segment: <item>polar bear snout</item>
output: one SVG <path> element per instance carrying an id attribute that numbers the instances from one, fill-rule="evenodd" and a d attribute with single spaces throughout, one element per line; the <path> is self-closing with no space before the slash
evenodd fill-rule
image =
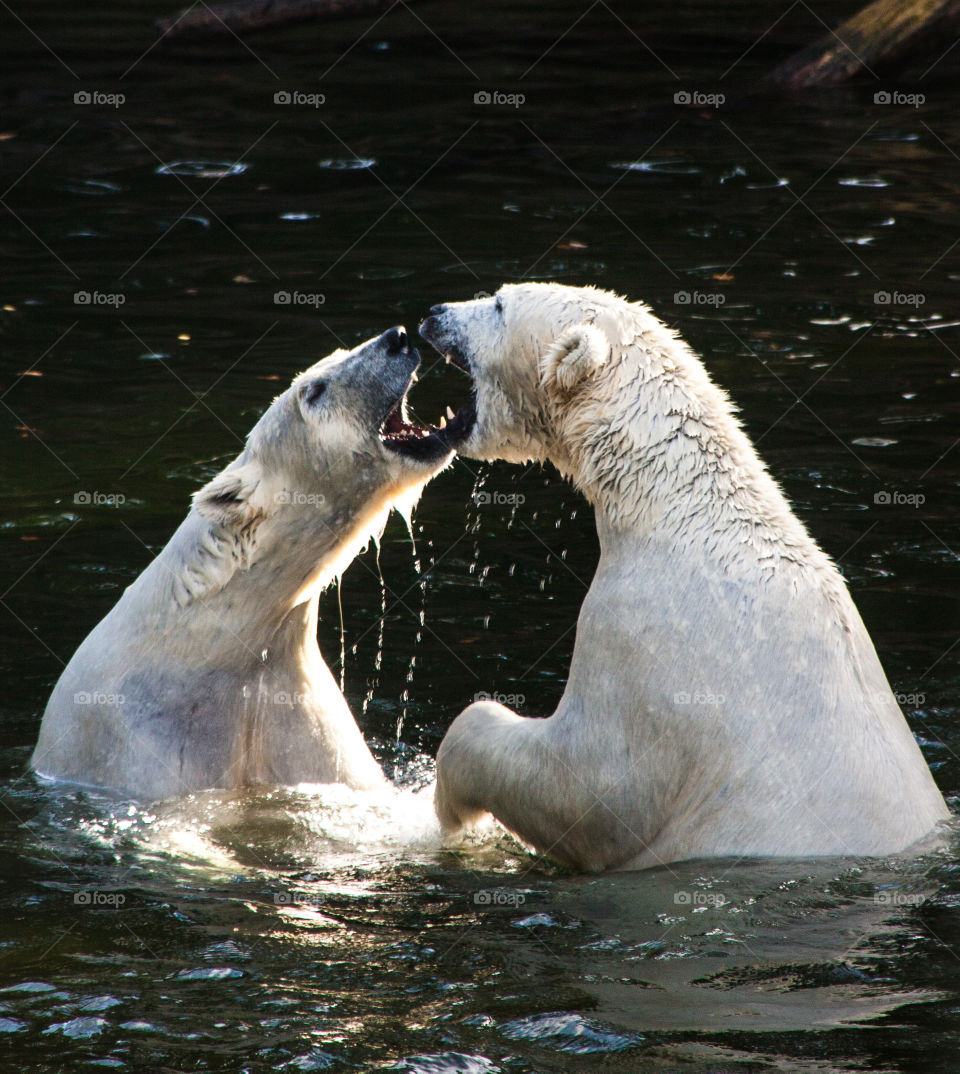
<path id="1" fill-rule="evenodd" d="M 405 327 L 401 325 L 393 327 L 382 334 L 380 341 L 386 348 L 388 354 L 397 354 L 410 350 L 408 336 Z"/>
<path id="2" fill-rule="evenodd" d="M 449 406 L 434 424 L 422 425 L 411 420 L 407 407 L 408 394 L 421 360 L 419 352 L 412 344 L 403 325 L 391 328 L 371 342 L 362 360 L 365 365 L 375 371 L 374 384 L 389 388 L 386 399 L 382 399 L 376 422 L 380 442 L 388 453 L 416 466 L 423 464 L 433 467 L 446 463 L 474 425 L 475 411 L 471 404 L 461 407 L 456 414 Z"/>
<path id="3" fill-rule="evenodd" d="M 420 365 L 420 354 L 411 344 L 404 325 L 397 325 L 384 332 L 362 348 L 358 356 L 358 365 L 370 371 L 380 367 L 367 385 L 373 394 L 380 397 L 377 405 L 382 405 L 384 391 L 391 406 L 409 389 L 413 377 Z"/>
<path id="4" fill-rule="evenodd" d="M 429 316 L 422 321 L 418 329 L 420 335 L 438 349 L 439 349 L 441 341 L 440 318 L 444 306 L 432 306 Z"/>
<path id="5" fill-rule="evenodd" d="M 474 371 L 461 343 L 461 334 L 452 310 L 449 305 L 430 306 L 430 315 L 420 322 L 420 334 L 434 349 L 446 359 L 448 365 L 455 365 L 461 372 L 471 375 Z"/>
<path id="6" fill-rule="evenodd" d="M 471 363 L 461 346 L 457 333 L 449 327 L 450 311 L 446 304 L 432 306 L 429 315 L 419 326 L 419 333 L 437 352 L 445 357 L 446 361 L 468 374 L 472 374 Z"/>
<path id="7" fill-rule="evenodd" d="M 310 427 L 323 439 L 330 424 L 347 422 L 366 443 L 371 436 L 376 437 L 390 414 L 403 408 L 421 360 L 403 325 L 397 325 L 368 340 L 348 353 L 339 352 L 317 363 L 295 381 L 302 415 Z"/>

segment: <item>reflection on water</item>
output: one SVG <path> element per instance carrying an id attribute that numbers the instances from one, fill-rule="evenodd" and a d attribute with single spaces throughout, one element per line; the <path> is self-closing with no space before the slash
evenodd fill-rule
<path id="1" fill-rule="evenodd" d="M 915 862 L 699 862 L 633 875 L 571 877 L 494 829 L 455 847 L 441 845 L 430 807 L 431 759 L 450 719 L 479 693 L 514 695 L 524 715 L 549 715 L 562 693 L 577 614 L 597 559 L 591 509 L 550 470 L 459 460 L 426 489 L 410 534 L 398 518 L 321 601 L 320 645 L 381 763 L 402 789 L 366 794 L 314 787 L 203 794 L 147 807 L 22 776 L 46 698 L 63 662 L 181 522 L 190 494 L 225 464 L 275 392 L 317 357 L 402 321 L 411 329 L 435 301 L 466 298 L 523 275 L 606 286 L 647 301 L 702 353 L 806 523 L 843 570 L 937 780 L 953 804 L 960 789 L 956 640 L 958 360 L 955 148 L 960 142 L 953 58 L 927 77 L 924 109 L 874 106 L 872 83 L 791 101 L 752 92 L 785 49 L 823 31 L 801 4 L 765 35 L 777 14 L 748 3 L 627 10 L 578 4 L 510 5 L 399 5 L 361 37 L 355 20 L 303 26 L 224 45 L 151 49 L 144 6 L 74 8 L 56 2 L 18 11 L 70 70 L 13 21 L 4 40 L 0 231 L 8 266 L 0 296 L 1 763 L 0 824 L 0 1026 L 12 1070 L 273 1071 L 385 1068 L 412 1071 L 955 1071 L 960 887 L 954 847 Z M 463 401 L 466 383 L 426 352 L 412 407 L 428 420 Z M 724 108 L 676 108 L 677 88 L 709 93 L 723 71 Z M 482 88 L 526 94 L 522 109 L 472 103 Z M 124 93 L 122 108 L 73 105 L 77 90 Z M 321 89 L 322 108 L 275 104 L 276 93 Z M 92 493 L 125 497 L 121 506 L 100 506 Z"/>
<path id="2" fill-rule="evenodd" d="M 493 827 L 457 847 L 441 848 L 429 800 L 432 790 L 363 792 L 317 786 L 234 795 L 203 794 L 146 808 L 88 791 L 39 788 L 26 779 L 11 787 L 14 809 L 32 814 L 24 827 L 9 826 L 5 847 L 23 860 L 30 874 L 6 906 L 9 940 L 0 1003 L 0 1030 L 32 1043 L 33 1061 L 54 1060 L 66 1037 L 80 1056 L 110 1058 L 119 1069 L 146 1061 L 176 1065 L 198 1047 L 222 1070 L 240 1055 L 283 1069 L 313 1069 L 407 1058 L 407 1070 L 541 1069 L 550 1056 L 622 1056 L 622 1070 L 654 1069 L 667 1059 L 713 1055 L 710 1034 L 731 1034 L 722 1052 L 735 1063 L 752 1035 L 778 1034 L 775 1050 L 802 1053 L 804 1034 L 848 1031 L 945 997 L 935 972 L 919 987 L 903 968 L 913 960 L 940 961 L 933 923 L 951 907 L 949 857 L 904 862 L 694 862 L 654 871 L 582 878 L 550 870 Z M 53 943 L 59 956 L 49 960 L 39 945 Z"/>

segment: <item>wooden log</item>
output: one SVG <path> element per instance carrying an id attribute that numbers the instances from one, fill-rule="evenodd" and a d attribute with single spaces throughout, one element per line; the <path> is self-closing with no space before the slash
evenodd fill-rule
<path id="1" fill-rule="evenodd" d="M 315 19 L 373 14 L 393 4 L 397 0 L 228 0 L 222 3 L 196 4 L 183 9 L 174 15 L 158 20 L 155 25 L 166 40 L 181 39 L 201 39 L 222 36 L 239 35 L 284 24 Z"/>
<path id="2" fill-rule="evenodd" d="M 878 68 L 889 68 L 890 64 L 932 43 L 943 53 L 951 42 L 944 34 L 955 35 L 960 27 L 960 0 L 875 0 L 822 39 L 795 54 L 775 69 L 768 78 L 783 88 L 794 90 L 841 83 L 859 75 L 875 75 Z"/>

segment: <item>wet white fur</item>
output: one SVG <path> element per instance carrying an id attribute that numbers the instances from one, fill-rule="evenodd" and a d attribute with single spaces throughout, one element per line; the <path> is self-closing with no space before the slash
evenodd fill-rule
<path id="1" fill-rule="evenodd" d="M 378 354 L 375 339 L 351 352 L 337 352 L 300 375 L 272 404 L 251 432 L 239 457 L 195 495 L 192 509 L 169 542 L 80 646 L 56 685 L 45 712 L 32 766 L 48 776 L 116 788 L 144 799 L 156 799 L 208 787 L 339 782 L 358 788 L 378 787 L 385 781 L 317 647 L 318 595 L 383 528 L 392 506 L 412 507 L 426 481 L 443 466 L 410 462 L 385 449 L 376 433 L 386 399 L 405 384 L 407 374 Z M 321 376 L 329 385 L 320 407 L 307 407 L 299 389 Z"/>
<path id="2" fill-rule="evenodd" d="M 582 607 L 566 691 L 550 719 L 526 719 L 491 701 L 470 705 L 453 723 L 439 748 L 437 806 L 441 821 L 452 830 L 488 812 L 537 848 L 582 869 L 647 866 L 704 855 L 881 855 L 907 849 L 949 815 L 892 693 L 868 635 L 839 572 L 798 521 L 734 416 L 733 407 L 686 344 L 642 305 L 593 288 L 534 284 L 504 286 L 496 297 L 449 305 L 437 316 L 432 341 L 462 350 L 476 381 L 479 419 L 462 452 L 483 459 L 550 460 L 581 489 L 595 509 L 602 558 Z"/>

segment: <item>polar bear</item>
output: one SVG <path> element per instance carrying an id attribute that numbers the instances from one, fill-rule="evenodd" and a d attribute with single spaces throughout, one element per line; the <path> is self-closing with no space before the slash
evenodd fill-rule
<path id="1" fill-rule="evenodd" d="M 908 849 L 948 816 L 947 809 L 895 700 L 868 635 L 838 571 L 802 526 L 736 420 L 732 406 L 688 346 L 642 305 L 595 288 L 535 283 L 504 286 L 495 296 L 434 307 L 419 331 L 439 352 L 472 375 L 476 418 L 458 451 L 479 459 L 549 460 L 579 487 L 594 507 L 602 555 L 579 616 L 574 652 L 563 698 L 549 719 L 524 718 L 492 701 L 472 704 L 451 724 L 438 750 L 436 807 L 445 829 L 457 829 L 489 813 L 535 848 L 579 869 L 640 868 L 690 858 L 726 856 L 879 855 Z"/>
<path id="2" fill-rule="evenodd" d="M 378 536 L 393 505 L 413 505 L 426 482 L 450 462 L 458 426 L 421 428 L 407 422 L 405 396 L 420 360 L 402 327 L 396 327 L 348 352 L 339 350 L 296 377 L 254 426 L 239 457 L 194 495 L 192 509 L 169 542 L 80 646 L 58 681 L 46 708 L 31 766 L 43 775 L 117 789 L 143 799 L 159 799 L 207 787 L 233 788 L 252 783 L 340 782 L 355 788 L 375 787 L 385 781 L 320 653 L 316 640 L 319 592 L 344 570 L 372 534 Z"/>

